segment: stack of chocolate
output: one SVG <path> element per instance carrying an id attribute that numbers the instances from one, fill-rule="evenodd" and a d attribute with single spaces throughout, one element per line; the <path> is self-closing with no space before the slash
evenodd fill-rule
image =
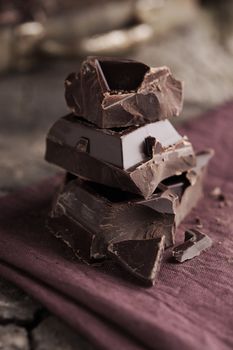
<path id="1" fill-rule="evenodd" d="M 114 259 L 135 276 L 153 285 L 158 272 L 164 249 L 175 245 L 175 232 L 178 225 L 196 204 L 202 194 L 202 185 L 207 166 L 212 154 L 210 150 L 195 154 L 192 145 L 188 139 L 177 132 L 168 119 L 181 113 L 183 101 L 183 84 L 174 78 L 168 67 L 151 68 L 144 64 L 132 60 L 90 57 L 83 63 L 79 72 L 70 74 L 65 81 L 65 95 L 67 104 L 72 113 L 61 118 L 53 125 L 47 136 L 46 160 L 59 166 L 67 171 L 64 181 L 55 199 L 49 221 L 49 227 L 55 236 L 61 238 L 74 252 L 78 257 L 87 262 L 110 257 Z"/>

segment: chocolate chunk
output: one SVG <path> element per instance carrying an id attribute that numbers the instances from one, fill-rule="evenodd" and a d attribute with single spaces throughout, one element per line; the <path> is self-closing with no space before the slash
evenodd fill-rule
<path id="1" fill-rule="evenodd" d="M 142 63 L 136 61 L 123 59 L 100 57 L 89 57 L 82 65 L 79 73 L 72 73 L 65 79 L 65 95 L 67 104 L 75 115 L 81 116 L 87 120 L 102 128 L 112 128 L 127 127 L 131 125 L 139 125 L 179 115 L 182 109 L 183 101 L 183 83 L 175 79 L 167 67 L 151 68 Z"/>
<path id="2" fill-rule="evenodd" d="M 221 189 L 220 187 L 215 187 L 210 193 L 210 195 L 214 198 L 218 200 L 220 200 L 220 201 L 225 199 Z"/>
<path id="3" fill-rule="evenodd" d="M 172 253 L 175 259 L 180 262 L 184 262 L 185 261 L 193 258 L 200 255 L 200 253 L 208 248 L 212 246 L 212 241 L 207 235 L 196 229 L 190 229 L 185 232 L 185 242 L 182 244 L 174 248 Z"/>
<path id="4" fill-rule="evenodd" d="M 157 153 L 162 153 L 165 149 L 165 148 L 161 143 L 159 140 L 152 136 L 147 136 L 149 137 L 145 138 L 145 154 L 147 154 L 150 158 L 154 157 Z"/>
<path id="5" fill-rule="evenodd" d="M 123 169 L 129 169 L 146 160 L 163 152 L 170 152 L 174 146 L 174 152 L 182 146 L 187 146 L 185 154 L 186 156 L 188 151 L 187 147 L 189 146 L 189 153 L 193 155 L 192 147 L 185 137 L 183 139 L 168 120 L 161 121 L 149 124 L 139 127 L 132 127 L 116 131 L 105 129 L 100 129 L 78 118 L 71 114 L 60 119 L 53 125 L 48 134 L 47 139 L 55 143 L 73 148 L 78 152 L 85 151 L 95 158 L 111 164 Z M 153 139 L 153 144 L 148 142 Z M 86 144 L 85 149 L 82 145 Z M 145 144 L 147 149 L 145 149 Z"/>
<path id="6" fill-rule="evenodd" d="M 204 179 L 206 175 L 208 163 L 214 155 L 214 151 L 210 149 L 205 150 L 196 154 L 197 163 L 195 167 L 187 172 L 185 176 L 186 178 L 186 184 L 183 188 L 182 196 L 180 198 L 180 202 L 177 207 L 175 219 L 177 227 L 180 223 L 190 212 L 197 204 L 200 199 L 203 195 L 203 185 Z M 187 182 L 188 179 L 189 185 Z"/>
<path id="7" fill-rule="evenodd" d="M 89 126 L 72 116 L 68 116 L 59 120 L 51 129 L 47 137 L 46 160 L 62 167 L 69 172 L 88 180 L 134 193 L 140 194 L 146 198 L 152 195 L 159 183 L 163 180 L 169 177 L 192 168 L 196 163 L 196 158 L 191 143 L 179 135 L 168 121 L 161 121 L 137 128 L 135 128 L 121 132 L 116 132 L 97 129 Z M 145 139 L 151 134 L 162 145 L 163 150 L 157 148 L 156 143 L 151 151 L 153 156 L 150 160 L 145 152 Z M 80 139 L 88 139 L 88 152 L 84 152 L 80 148 Z"/>
<path id="8" fill-rule="evenodd" d="M 222 191 L 220 187 L 215 187 L 210 193 L 211 196 L 218 201 L 219 201 L 218 206 L 220 208 L 222 208 L 226 206 L 231 206 L 231 201 L 227 199 L 225 194 Z"/>
<path id="9" fill-rule="evenodd" d="M 196 228 L 203 228 L 203 225 L 199 217 L 196 217 L 195 220 L 195 224 Z"/>
<path id="10" fill-rule="evenodd" d="M 48 224 L 56 237 L 60 238 L 74 250 L 79 255 L 78 251 L 81 250 L 80 257 L 87 256 L 90 252 L 90 259 L 94 259 L 103 258 L 106 254 L 107 246 L 111 243 L 124 240 L 134 240 L 156 238 L 160 237 L 164 235 L 166 239 L 166 246 L 174 245 L 175 221 L 174 215 L 169 208 L 169 213 L 160 213 L 144 203 L 140 201 L 142 199 L 131 194 L 92 183 L 85 182 L 77 178 L 76 180 L 71 180 L 65 185 L 61 187 L 61 191 L 58 195 L 51 214 L 51 219 Z M 157 194 L 155 200 L 159 203 L 159 195 Z M 85 250 L 85 255 L 82 251 L 84 246 Z M 162 195 L 160 201 L 164 201 Z"/>
<path id="11" fill-rule="evenodd" d="M 108 246 L 108 252 L 111 257 L 119 264 L 131 274 L 142 281 L 147 284 L 154 285 L 157 276 L 160 269 L 161 262 L 164 250 L 165 244 L 165 237 L 163 236 L 157 239 L 141 240 L 129 240 L 115 243 Z"/>
<path id="12" fill-rule="evenodd" d="M 139 203 L 143 203 L 144 205 L 149 206 L 155 210 L 159 212 L 173 213 L 175 216 L 176 228 L 180 223 L 189 213 L 203 195 L 203 184 L 204 178 L 206 174 L 208 164 L 213 155 L 213 151 L 209 149 L 198 153 L 197 152 L 196 157 L 197 163 L 195 167 L 187 172 L 180 175 L 174 176 L 167 179 L 160 183 L 157 188 L 153 195 L 148 199 L 139 201 Z M 192 178 L 190 181 L 190 174 L 192 174 Z"/>

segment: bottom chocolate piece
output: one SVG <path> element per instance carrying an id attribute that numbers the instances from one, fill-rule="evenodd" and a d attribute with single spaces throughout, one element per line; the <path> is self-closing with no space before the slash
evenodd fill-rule
<path id="1" fill-rule="evenodd" d="M 129 240 L 115 243 L 108 246 L 108 252 L 111 257 L 119 264 L 131 274 L 145 283 L 149 285 L 154 285 L 157 276 L 159 271 L 165 246 L 165 236 L 156 239 L 142 240 Z"/>
<path id="2" fill-rule="evenodd" d="M 182 263 L 183 262 L 187 260 L 189 260 L 197 256 L 199 256 L 202 251 L 207 249 L 207 248 L 211 247 L 212 243 L 212 240 L 205 234 L 198 230 L 194 229 L 190 229 L 185 232 L 185 242 L 174 248 L 172 253 L 174 257 L 177 261 Z"/>
<path id="3" fill-rule="evenodd" d="M 61 238 L 66 244 L 70 246 L 79 257 L 85 260 L 89 253 L 89 260 L 96 259 L 101 259 L 105 257 L 107 252 L 107 248 L 109 244 L 128 240 L 142 240 L 156 238 L 165 235 L 165 243 L 167 247 L 174 245 L 175 221 L 171 202 L 176 201 L 177 197 L 171 193 L 169 197 L 163 197 L 164 192 L 160 191 L 155 194 L 154 205 L 149 205 L 136 196 L 125 192 L 86 182 L 78 178 L 74 179 L 70 178 L 65 184 L 58 195 L 49 220 L 49 225 L 54 235 Z M 164 208 L 162 213 L 155 209 L 161 205 L 165 206 L 163 202 L 167 203 L 167 208 Z M 89 250 L 85 248 L 89 246 Z"/>
<path id="4" fill-rule="evenodd" d="M 118 242 L 132 240 L 144 240 L 158 238 L 165 236 L 165 247 L 173 246 L 175 242 L 175 229 L 180 222 L 190 211 L 200 198 L 202 194 L 203 181 L 207 166 L 209 161 L 212 156 L 212 152 L 205 151 L 197 155 L 197 166 L 190 171 L 179 176 L 174 176 L 161 183 L 154 193 L 151 198 L 146 200 L 136 195 L 125 192 L 102 185 L 84 181 L 70 174 L 68 174 L 54 202 L 52 212 L 48 220 L 48 224 L 50 231 L 72 249 L 75 255 L 85 261 L 90 261 L 94 259 L 101 259 L 106 256 L 108 245 Z"/>

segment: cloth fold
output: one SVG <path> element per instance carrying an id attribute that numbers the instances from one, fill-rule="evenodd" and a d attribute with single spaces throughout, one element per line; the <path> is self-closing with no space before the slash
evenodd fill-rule
<path id="1" fill-rule="evenodd" d="M 52 288 L 35 279 L 31 276 L 28 276 L 21 271 L 3 262 L 0 262 L 0 273 L 4 278 L 14 282 L 20 287 L 42 302 L 46 307 L 54 312 L 58 316 L 64 319 L 69 324 L 77 329 L 85 337 L 102 349 L 109 349 L 110 345 L 117 349 L 124 348 L 131 350 L 138 350 L 142 347 L 132 340 L 122 333 L 120 332 L 108 322 L 104 322 L 98 315 L 94 314 L 89 310 L 87 311 L 84 307 L 61 294 Z M 86 326 L 90 324 L 92 325 L 91 329 Z"/>
<path id="2" fill-rule="evenodd" d="M 47 308 L 62 318 L 86 337 L 99 349 L 158 349 L 162 350 L 233 349 L 233 280 L 232 276 L 233 260 L 233 192 L 233 169 L 231 162 L 233 147 L 232 129 L 233 125 L 233 102 L 214 110 L 189 123 L 180 130 L 190 138 L 197 150 L 209 147 L 215 148 L 216 155 L 211 162 L 206 184 L 206 195 L 181 226 L 178 231 L 178 240 L 182 240 L 184 229 L 194 226 L 196 217 L 200 219 L 205 233 L 209 234 L 214 241 L 213 247 L 195 259 L 181 264 L 171 263 L 169 257 L 170 251 L 167 251 L 157 284 L 151 288 L 145 288 L 128 279 L 123 271 L 109 261 L 102 266 L 89 266 L 81 263 L 71 255 L 70 250 L 48 233 L 45 223 L 53 194 L 60 180 L 59 177 L 42 182 L 38 185 L 0 199 L 0 275 L 19 285 L 23 289 L 45 304 Z M 220 186 L 226 195 L 227 200 L 225 205 L 220 207 L 219 202 L 208 194 L 216 186 Z"/>

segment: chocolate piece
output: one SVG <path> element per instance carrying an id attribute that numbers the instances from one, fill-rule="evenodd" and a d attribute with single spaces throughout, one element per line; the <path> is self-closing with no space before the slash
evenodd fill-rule
<path id="1" fill-rule="evenodd" d="M 161 153 L 157 153 L 156 149 L 151 149 L 154 156 L 150 159 L 146 158 L 144 140 L 148 135 L 150 129 L 146 126 L 136 129 L 130 133 L 121 136 L 98 131 L 94 128 L 84 128 L 87 133 L 73 133 L 75 125 L 79 125 L 79 121 L 70 123 L 70 119 L 66 117 L 62 119 L 52 127 L 47 137 L 46 160 L 62 167 L 69 172 L 84 179 L 141 195 L 145 198 L 150 197 L 160 182 L 165 179 L 178 173 L 184 172 L 193 167 L 196 163 L 195 155 L 191 144 L 185 138 L 181 138 L 179 134 L 175 132 L 173 128 L 168 121 L 162 121 L 152 124 L 151 129 L 155 126 L 156 134 L 158 130 L 167 132 L 170 137 L 167 140 L 164 134 L 158 136 L 161 143 L 164 148 Z M 90 153 L 80 150 L 80 138 L 84 138 L 89 140 L 88 145 Z M 112 163 L 126 167 L 128 167 L 144 159 L 144 162 L 127 169 L 122 169 L 118 166 L 111 164 Z M 95 134 L 90 134 L 92 129 Z M 160 127 L 154 125 L 158 123 Z M 96 159 L 99 157 L 104 160 Z"/>
<path id="2" fill-rule="evenodd" d="M 196 229 L 190 229 L 185 232 L 185 242 L 182 244 L 174 248 L 172 253 L 175 259 L 180 262 L 184 262 L 185 261 L 193 258 L 200 255 L 200 253 L 204 250 L 212 246 L 212 241 L 207 235 Z"/>
<path id="3" fill-rule="evenodd" d="M 220 187 L 215 187 L 210 193 L 210 194 L 212 197 L 220 202 L 219 205 L 219 207 L 224 207 L 227 201 L 226 198 L 225 194 L 223 193 Z"/>
<path id="4" fill-rule="evenodd" d="M 105 257 L 108 244 L 126 240 L 137 240 L 165 236 L 165 242 L 167 247 L 174 244 L 174 238 L 175 228 L 197 202 L 202 194 L 203 181 L 208 163 L 212 155 L 212 151 L 204 151 L 197 155 L 197 167 L 192 171 L 193 183 L 195 178 L 195 183 L 191 184 L 188 179 L 190 172 L 169 179 L 160 184 L 149 200 L 145 200 L 135 195 L 115 189 L 93 183 L 86 182 L 68 173 L 64 182 L 60 189 L 53 206 L 53 210 L 49 219 L 49 226 L 54 235 L 63 240 L 74 252 L 78 257 L 86 261 Z"/>
<path id="5" fill-rule="evenodd" d="M 74 249 L 77 250 L 82 250 L 83 244 L 82 240 L 83 232 L 83 228 L 87 233 L 85 239 L 85 246 L 90 243 L 88 250 L 91 258 L 99 259 L 105 256 L 107 247 L 110 243 L 114 243 L 118 241 L 157 238 L 165 235 L 167 247 L 174 244 L 174 235 L 175 229 L 174 220 L 174 214 L 170 213 L 160 213 L 151 208 L 143 203 L 135 196 L 131 194 L 92 183 L 85 182 L 77 178 L 68 182 L 57 196 L 57 200 L 52 211 L 50 225 L 56 236 L 58 235 L 69 245 L 74 247 L 75 234 L 77 242 Z M 159 203 L 159 194 L 157 194 L 155 200 Z M 72 227 L 67 224 L 67 220 L 72 222 Z M 160 201 L 164 201 L 163 195 Z M 76 229 L 74 224 L 77 224 Z M 69 238 L 70 234 L 71 240 Z"/>
<path id="6" fill-rule="evenodd" d="M 219 187 L 215 187 L 210 193 L 211 196 L 216 199 L 219 199 L 219 196 L 221 200 L 222 196 L 222 193 L 223 195 L 221 188 Z"/>
<path id="7" fill-rule="evenodd" d="M 142 63 L 132 60 L 101 57 L 89 57 L 82 65 L 79 73 L 72 73 L 65 79 L 65 96 L 67 104 L 75 115 L 81 116 L 101 128 L 111 128 L 126 127 L 132 125 L 139 125 L 179 115 L 182 109 L 183 101 L 183 83 L 173 78 L 168 67 L 150 68 Z"/>
<path id="8" fill-rule="evenodd" d="M 149 207 L 159 212 L 166 213 L 175 214 L 176 228 L 180 223 L 188 214 L 202 196 L 203 192 L 203 182 L 206 172 L 208 164 L 213 155 L 213 151 L 209 149 L 204 151 L 203 151 L 196 154 L 196 158 L 197 162 L 196 167 L 183 174 L 171 177 L 165 180 L 159 184 L 156 190 L 150 198 L 138 200 L 138 203 Z"/>
<path id="9" fill-rule="evenodd" d="M 106 254 L 106 249 L 109 243 L 123 240 L 156 238 L 165 235 L 167 247 L 174 244 L 175 224 L 178 225 L 200 198 L 204 175 L 208 162 L 212 155 L 209 150 L 197 155 L 197 166 L 195 172 L 193 171 L 196 175 L 195 184 L 191 185 L 187 177 L 188 174 L 183 174 L 169 179 L 160 184 L 149 200 L 145 200 L 135 195 L 115 189 L 93 183 L 86 182 L 68 173 L 64 183 L 61 187 L 54 203 L 51 218 L 49 224 L 52 232 L 72 248 L 75 254 L 85 260 L 104 257 Z"/>
<path id="10" fill-rule="evenodd" d="M 150 158 L 164 152 L 171 152 L 173 146 L 175 151 L 180 148 L 185 149 L 184 157 L 189 154 L 194 156 L 192 147 L 186 138 L 182 138 L 168 120 L 161 121 L 149 124 L 139 127 L 132 127 L 118 131 L 99 129 L 88 123 L 87 123 L 71 114 L 60 119 L 53 125 L 48 134 L 47 138 L 56 144 L 67 146 L 74 149 L 78 152 L 85 152 L 97 159 L 109 163 L 123 169 L 129 169 Z M 153 140 L 153 143 L 148 143 L 148 139 Z"/>
<path id="11" fill-rule="evenodd" d="M 215 152 L 211 149 L 207 149 L 196 154 L 197 163 L 195 167 L 187 172 L 185 176 L 188 181 L 190 185 L 184 186 L 182 194 L 180 198 L 180 202 L 177 208 L 175 218 L 176 226 L 178 226 L 183 219 L 187 216 L 196 205 L 200 199 L 203 195 L 203 184 L 207 169 L 208 164 Z"/>
<path id="12" fill-rule="evenodd" d="M 119 264 L 131 274 L 142 281 L 147 284 L 154 285 L 158 272 L 159 272 L 165 245 L 165 237 L 163 236 L 157 239 L 141 240 L 129 240 L 115 243 L 108 246 L 108 252 L 111 257 Z"/>
<path id="13" fill-rule="evenodd" d="M 195 220 L 195 224 L 196 228 L 201 229 L 199 228 L 203 228 L 203 225 L 199 217 L 196 217 Z"/>

